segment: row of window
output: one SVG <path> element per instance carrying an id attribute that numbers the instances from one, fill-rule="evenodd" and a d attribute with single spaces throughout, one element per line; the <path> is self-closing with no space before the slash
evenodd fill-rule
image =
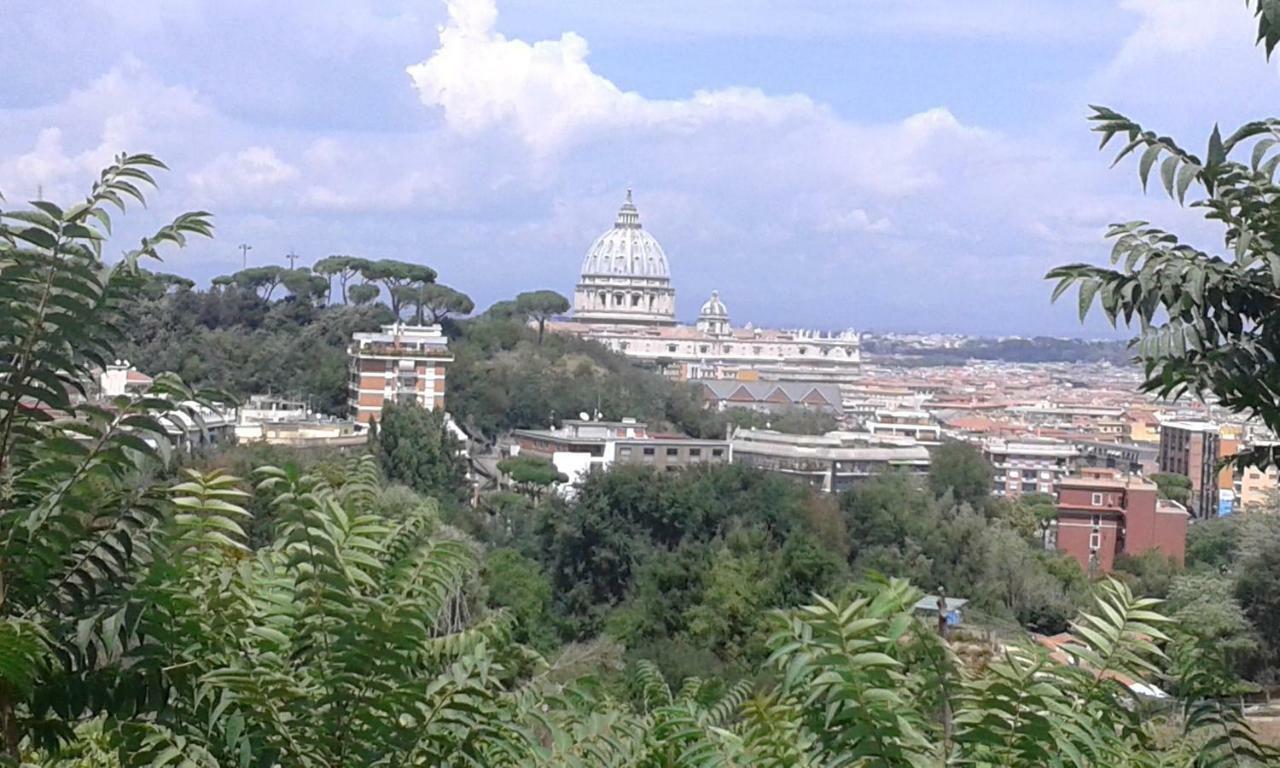
<path id="1" fill-rule="evenodd" d="M 619 454 L 620 458 L 631 458 L 633 450 L 631 446 L 623 446 L 619 448 Z M 699 447 L 691 447 L 687 449 L 688 456 L 692 458 L 700 458 L 703 450 Z M 680 452 L 679 447 L 667 447 L 664 454 L 668 457 L 678 457 Z M 648 457 L 653 457 L 656 451 L 655 447 L 643 447 L 642 451 L 642 455 Z M 720 448 L 713 448 L 709 451 L 711 456 L 717 458 L 723 457 L 724 449 Z"/>

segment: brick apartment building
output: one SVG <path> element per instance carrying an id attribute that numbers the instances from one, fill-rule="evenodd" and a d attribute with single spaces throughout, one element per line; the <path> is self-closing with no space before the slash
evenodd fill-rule
<path id="1" fill-rule="evenodd" d="M 1184 557 L 1188 514 L 1185 508 L 1174 502 L 1158 499 L 1157 486 L 1145 478 L 1106 469 L 1082 469 L 1080 475 L 1064 478 L 1059 483 L 1056 529 L 1056 549 L 1074 557 L 1084 568 L 1110 572 L 1119 554 L 1137 555 L 1155 549 L 1181 563 Z"/>
<path id="2" fill-rule="evenodd" d="M 1219 492 L 1219 473 L 1217 463 L 1221 455 L 1219 429 L 1217 425 L 1209 422 L 1165 422 L 1161 427 L 1159 466 L 1161 472 L 1184 475 L 1191 480 L 1191 494 L 1188 506 L 1193 517 L 1204 518 L 1214 516 L 1217 512 Z"/>
<path id="3" fill-rule="evenodd" d="M 351 412 L 358 423 L 366 425 L 377 418 L 385 402 L 414 403 L 428 409 L 443 409 L 447 366 L 453 359 L 440 326 L 413 326 L 393 324 L 384 326 L 379 333 L 354 333 L 349 349 L 350 364 L 349 401 Z"/>

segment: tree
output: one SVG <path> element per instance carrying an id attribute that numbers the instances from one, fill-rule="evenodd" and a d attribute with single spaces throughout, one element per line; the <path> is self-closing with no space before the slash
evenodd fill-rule
<path id="1" fill-rule="evenodd" d="M 430 268 L 422 265 L 387 259 L 382 259 L 364 263 L 359 272 L 366 281 L 379 283 L 385 288 L 390 306 L 396 317 L 400 317 L 403 293 L 398 290 L 414 283 L 432 283 L 436 278 L 436 272 Z"/>
<path id="2" fill-rule="evenodd" d="M 551 612 L 552 590 L 550 582 L 538 562 L 512 549 L 500 548 L 490 551 L 485 560 L 483 575 L 490 606 L 509 610 L 516 619 L 516 639 L 545 651 L 553 649 L 557 643 Z"/>
<path id="3" fill-rule="evenodd" d="M 0 315 L 0 527 L 0 734 L 2 758 L 17 764 L 24 748 L 47 747 L 68 737 L 71 723 L 84 716 L 154 712 L 168 675 L 147 655 L 163 649 L 164 634 L 149 634 L 149 623 L 180 608 L 147 600 L 135 591 L 176 562 L 170 535 L 179 535 L 192 552 L 210 545 L 212 537 L 197 537 L 180 513 L 187 497 L 183 485 L 170 488 L 155 475 L 172 449 L 165 425 L 198 403 L 212 407 L 215 398 L 194 392 L 173 375 L 158 376 L 148 392 L 95 403 L 84 400 L 94 369 L 117 357 L 121 328 L 136 320 L 136 307 L 146 301 L 147 278 L 140 266 L 144 260 L 159 260 L 161 249 L 213 234 L 208 213 L 183 213 L 110 266 L 101 259 L 113 207 L 124 212 L 126 197 L 143 203 L 143 188 L 154 186 L 152 170 L 165 167 L 151 155 L 120 155 L 104 170 L 87 198 L 67 209 L 48 201 L 0 213 L 0 279 L 8 309 Z M 219 511 L 195 520 L 197 526 L 232 525 Z M 226 486 L 214 478 L 215 496 Z"/>
<path id="4" fill-rule="evenodd" d="M 314 302 L 323 305 L 326 301 L 330 284 L 328 280 L 319 275 L 314 274 L 307 268 L 303 267 L 293 270 L 285 270 L 280 277 L 280 283 L 299 301 L 310 303 Z"/>
<path id="5" fill-rule="evenodd" d="M 231 277 L 235 284 L 245 289 L 257 292 L 264 301 L 269 301 L 276 287 L 281 284 L 288 270 L 277 266 L 262 266 L 248 268 L 234 273 Z"/>
<path id="6" fill-rule="evenodd" d="M 312 269 L 316 274 L 324 276 L 331 281 L 336 276 L 339 281 L 341 298 L 344 305 L 348 304 L 349 300 L 348 291 L 348 284 L 351 279 L 362 272 L 370 264 L 367 260 L 347 255 L 331 255 L 316 262 Z"/>
<path id="7" fill-rule="evenodd" d="M 465 465 L 459 454 L 461 447 L 446 427 L 443 410 L 429 410 L 415 404 L 403 405 L 389 402 L 383 407 L 376 437 L 372 447 L 387 478 L 404 484 L 421 493 L 446 498 L 459 498 L 465 491 Z"/>
<path id="8" fill-rule="evenodd" d="M 1157 486 L 1159 498 L 1171 500 L 1184 505 L 1189 501 L 1191 493 L 1191 479 L 1184 475 L 1169 473 L 1156 473 L 1151 475 L 1151 479 Z"/>
<path id="9" fill-rule="evenodd" d="M 536 319 L 538 326 L 538 344 L 542 344 L 545 326 L 546 322 L 556 316 L 561 315 L 568 311 L 570 307 L 569 301 L 563 296 L 553 291 L 547 290 L 520 293 L 516 298 L 516 311 L 521 314 Z"/>
<path id="10" fill-rule="evenodd" d="M 497 465 L 499 471 L 513 482 L 519 491 L 535 502 L 550 486 L 568 481 L 568 476 L 561 472 L 549 461 L 540 457 L 520 455 L 500 460 Z"/>
<path id="11" fill-rule="evenodd" d="M 930 487 L 937 496 L 950 491 L 957 502 L 967 503 L 980 508 L 990 500 L 994 473 L 991 466 L 977 449 L 970 444 L 956 441 L 942 443 L 932 454 L 928 478 Z"/>
<path id="12" fill-rule="evenodd" d="M 1175 399 L 1187 393 L 1212 393 L 1223 407 L 1258 418 L 1273 431 L 1280 429 L 1280 402 L 1273 393 L 1280 391 L 1280 314 L 1275 287 L 1280 284 L 1280 224 L 1272 214 L 1271 202 L 1280 192 L 1274 177 L 1279 166 L 1280 120 L 1270 118 L 1247 123 L 1224 137 L 1215 125 L 1202 157 L 1108 107 L 1094 107 L 1091 118 L 1105 148 L 1117 135 L 1128 139 L 1115 160 L 1135 153 L 1143 189 L 1157 169 L 1159 181 L 1173 201 L 1203 210 L 1205 218 L 1222 228 L 1222 251 L 1211 253 L 1181 241 L 1177 235 L 1142 220 L 1113 224 L 1106 234 L 1114 243 L 1111 268 L 1077 263 L 1056 268 L 1046 276 L 1057 281 L 1054 299 L 1076 286 L 1081 320 L 1096 303 L 1110 323 L 1140 329 L 1131 346 L 1147 375 L 1142 390 Z M 1259 36 L 1269 57 L 1280 34 L 1280 12 L 1269 2 L 1258 0 Z M 1241 452 L 1232 460 L 1240 466 L 1275 463 L 1278 457 L 1269 448 Z"/>
<path id="13" fill-rule="evenodd" d="M 447 286 L 436 283 L 430 283 L 420 288 L 418 296 L 419 308 L 424 309 L 430 313 L 430 320 L 431 324 L 437 324 L 450 315 L 463 315 L 470 314 L 475 308 L 474 302 L 465 294 Z"/>
<path id="14" fill-rule="evenodd" d="M 358 306 L 368 305 L 379 297 L 379 290 L 377 286 L 365 284 L 351 286 L 347 292 L 350 302 Z"/>

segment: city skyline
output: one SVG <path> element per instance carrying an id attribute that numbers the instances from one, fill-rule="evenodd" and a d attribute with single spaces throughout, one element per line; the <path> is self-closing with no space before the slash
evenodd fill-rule
<path id="1" fill-rule="evenodd" d="M 0 88 L 0 109 L 10 130 L 1 138 L 0 187 L 11 201 L 75 191 L 116 150 L 155 152 L 171 166 L 151 212 L 129 218 L 137 229 L 183 208 L 213 211 L 219 237 L 177 256 L 164 268 L 203 280 L 239 268 L 245 243 L 251 264 L 286 263 L 285 253 L 299 253 L 307 264 L 333 252 L 425 262 L 482 306 L 522 290 L 545 287 L 570 295 L 583 253 L 610 221 L 628 185 L 671 259 L 680 318 L 692 320 L 702 299 L 718 288 L 737 318 L 760 325 L 1096 337 L 1111 335 L 1097 319 L 1079 327 L 1073 301 L 1051 308 L 1043 273 L 1061 262 L 1106 260 L 1102 231 L 1109 221 L 1142 217 L 1181 229 L 1213 249 L 1216 235 L 1155 192 L 1144 199 L 1129 167 L 1109 171 L 1084 120 L 1087 102 L 1107 103 L 1197 148 L 1209 126 L 1188 122 L 1176 93 L 1230 127 L 1275 99 L 1276 73 L 1251 47 L 1253 24 L 1235 5 L 1142 0 L 1024 3 L 1015 11 L 985 1 L 960 10 L 943 3 L 710 3 L 692 9 L 659 0 L 612 8 L 570 1 L 545 9 L 525 0 L 333 5 L 321 14 L 312 4 L 280 5 L 270 18 L 251 4 L 194 2 L 46 7 L 21 1 L 9 14 L 26 33 L 0 56 L 11 76 Z M 102 43 L 67 60 L 53 60 L 51 39 L 91 27 Z"/>

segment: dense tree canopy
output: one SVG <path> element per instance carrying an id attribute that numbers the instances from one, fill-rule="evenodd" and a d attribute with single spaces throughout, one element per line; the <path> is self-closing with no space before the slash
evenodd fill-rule
<path id="1" fill-rule="evenodd" d="M 389 402 L 383 408 L 372 436 L 372 449 L 388 479 L 404 484 L 418 492 L 442 498 L 455 499 L 464 493 L 466 465 L 459 456 L 460 445 L 446 427 L 446 416 L 443 410 L 430 410 L 415 404 L 400 404 Z"/>

